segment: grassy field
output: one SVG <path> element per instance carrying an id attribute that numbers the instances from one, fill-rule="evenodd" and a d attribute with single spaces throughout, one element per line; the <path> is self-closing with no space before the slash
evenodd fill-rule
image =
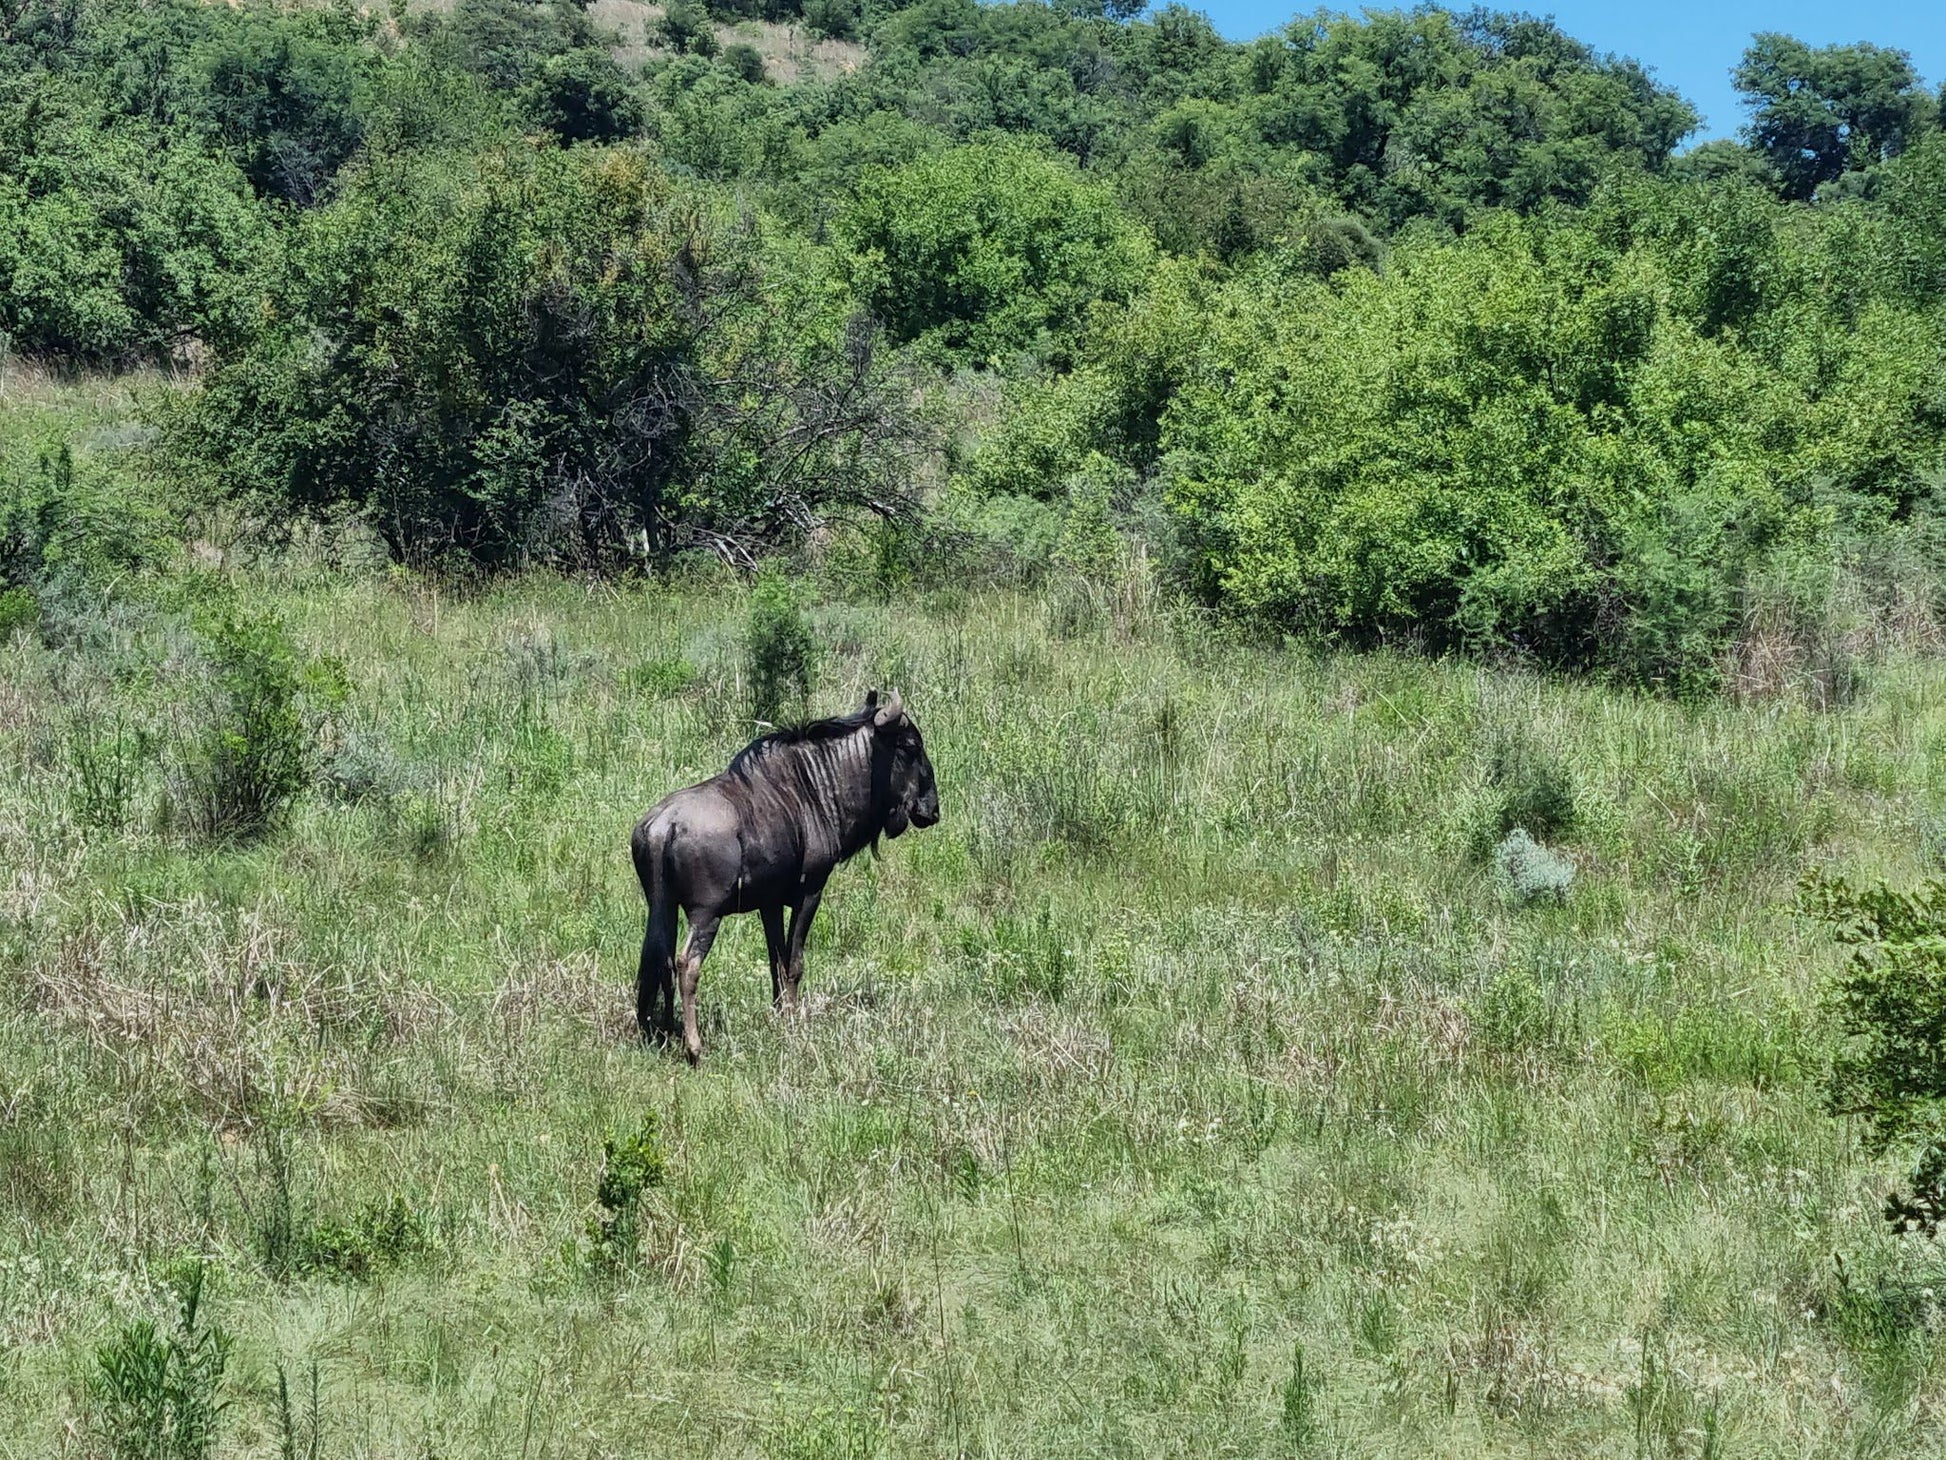
<path id="1" fill-rule="evenodd" d="M 1880 1171 L 1821 1110 L 1821 988 L 1836 952 L 1792 910 L 1796 877 L 1813 865 L 1911 882 L 1939 855 L 1946 670 L 1922 661 L 1877 664 L 1853 703 L 1820 713 L 1790 698 L 1695 709 L 1506 671 L 1380 655 L 1325 657 L 1236 643 L 1145 592 L 941 593 L 891 605 L 818 598 L 821 711 L 896 683 L 929 738 L 946 820 L 840 872 L 813 937 L 801 1024 L 773 1016 L 756 921 L 734 919 L 704 972 L 705 1064 L 638 1045 L 629 1010 L 642 907 L 625 852 L 631 822 L 663 792 L 714 772 L 744 739 L 741 587 L 721 582 L 615 587 L 533 577 L 470 593 L 322 552 L 241 567 L 209 548 L 169 576 L 52 604 L 0 646 L 0 1456 L 106 1454 L 115 1426 L 101 1361 L 146 1316 L 166 1335 L 200 1254 L 200 1332 L 226 1334 L 218 1456 L 1911 1455 L 1945 1439 L 1932 1258 L 1880 1233 Z M 215 848 L 184 830 L 179 759 L 205 711 L 194 622 L 218 608 L 280 616 L 304 651 L 340 662 L 319 780 L 270 838 Z M 1539 811 L 1577 867 L 1566 899 L 1520 899 L 1491 855 L 1511 816 Z M 639 1202 L 609 1179 L 636 1154 Z"/>

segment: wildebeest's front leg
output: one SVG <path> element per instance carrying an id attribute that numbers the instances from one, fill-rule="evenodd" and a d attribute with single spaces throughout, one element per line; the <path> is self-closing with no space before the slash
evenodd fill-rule
<path id="1" fill-rule="evenodd" d="M 782 1008 L 782 985 L 787 959 L 787 945 L 784 918 L 784 905 L 780 903 L 761 907 L 760 914 L 765 935 L 773 990 L 773 1008 Z"/>
<path id="2" fill-rule="evenodd" d="M 717 909 L 688 909 L 689 930 L 679 969 L 685 1053 L 691 1064 L 699 1063 L 702 1047 L 697 1020 L 696 998 L 701 966 L 711 947 L 723 913 Z"/>
<path id="3" fill-rule="evenodd" d="M 821 884 L 806 889 L 793 911 L 789 933 L 787 959 L 784 975 L 784 998 L 786 1007 L 793 1012 L 797 1011 L 799 986 L 803 973 L 803 951 L 811 922 L 820 904 L 823 888 Z"/>

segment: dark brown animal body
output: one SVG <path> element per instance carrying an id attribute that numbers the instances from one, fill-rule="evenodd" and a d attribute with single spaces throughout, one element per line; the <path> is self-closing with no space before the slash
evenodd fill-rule
<path id="1" fill-rule="evenodd" d="M 764 921 L 775 1005 L 796 1008 L 805 939 L 832 870 L 883 836 L 896 838 L 910 826 L 931 827 L 941 816 L 935 778 L 918 727 L 906 716 L 896 690 L 882 707 L 874 690 L 859 712 L 762 737 L 738 754 L 724 773 L 666 797 L 637 824 L 631 838 L 631 856 L 649 908 L 638 976 L 637 1020 L 644 1037 L 658 1027 L 673 1033 L 675 985 L 680 977 L 684 1047 L 692 1063 L 701 1056 L 695 1000 L 700 969 L 724 915 L 756 911 Z M 687 918 L 688 935 L 679 959 L 676 953 L 677 910 Z"/>

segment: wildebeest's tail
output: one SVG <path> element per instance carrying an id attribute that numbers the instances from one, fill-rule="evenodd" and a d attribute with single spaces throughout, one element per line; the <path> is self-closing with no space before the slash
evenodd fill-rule
<path id="1" fill-rule="evenodd" d="M 657 1028 L 656 1005 L 659 994 L 663 1004 L 662 1029 L 674 1029 L 674 970 L 678 909 L 672 886 L 670 828 L 645 820 L 631 836 L 631 855 L 647 904 L 647 923 L 638 971 L 637 1016 L 639 1032 L 646 1038 Z"/>

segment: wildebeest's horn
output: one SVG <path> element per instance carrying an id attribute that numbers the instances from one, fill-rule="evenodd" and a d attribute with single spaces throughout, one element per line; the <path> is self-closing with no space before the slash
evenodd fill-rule
<path id="1" fill-rule="evenodd" d="M 894 688 L 885 704 L 876 711 L 875 724 L 878 728 L 884 728 L 898 723 L 902 720 L 904 712 L 899 691 Z"/>
<path id="2" fill-rule="evenodd" d="M 877 708 L 879 700 L 879 691 L 874 688 L 868 690 L 865 700 L 865 709 L 870 710 Z"/>

